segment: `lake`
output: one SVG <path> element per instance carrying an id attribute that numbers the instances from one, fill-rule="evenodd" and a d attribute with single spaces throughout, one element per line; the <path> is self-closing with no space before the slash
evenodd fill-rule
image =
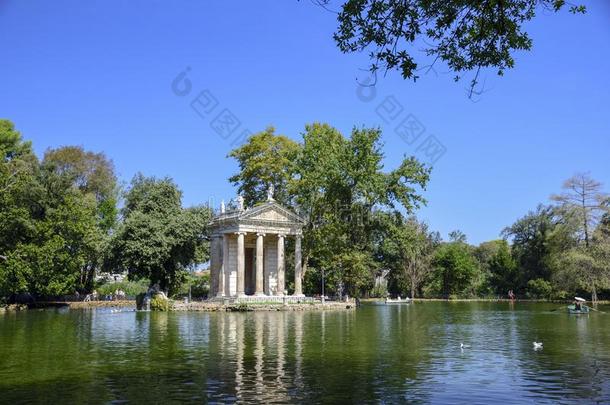
<path id="1" fill-rule="evenodd" d="M 491 302 L 427 302 L 392 306 L 366 304 L 354 311 L 311 312 L 177 313 L 113 312 L 107 308 L 88 310 L 51 309 L 0 314 L 0 403 L 170 403 L 174 402 L 313 403 L 371 402 L 458 403 L 610 403 L 610 314 L 569 315 L 563 311 L 554 311 L 560 304 Z M 533 341 L 543 342 L 543 350 L 534 350 Z M 599 306 L 599 310 L 610 311 L 610 307 Z M 461 350 L 460 343 L 472 346 Z"/>

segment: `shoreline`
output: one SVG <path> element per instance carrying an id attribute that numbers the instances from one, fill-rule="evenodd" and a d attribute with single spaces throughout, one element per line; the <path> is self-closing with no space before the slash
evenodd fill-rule
<path id="1" fill-rule="evenodd" d="M 11 304 L 0 306 L 0 313 L 7 312 L 31 310 L 68 307 L 72 309 L 87 309 L 92 308 L 115 307 L 135 307 L 135 300 L 122 300 L 118 301 L 91 301 L 87 302 L 81 301 L 41 301 L 29 304 Z"/>
<path id="2" fill-rule="evenodd" d="M 323 304 L 321 302 L 309 303 L 239 303 L 225 304 L 218 302 L 198 301 L 187 303 L 179 301 L 173 301 L 169 312 L 240 312 L 263 311 L 295 311 L 326 310 L 348 310 L 355 309 L 356 305 L 354 301 L 345 302 L 339 301 L 328 301 Z M 29 310 L 57 308 L 84 309 L 106 308 L 119 307 L 123 308 L 128 307 L 136 308 L 136 300 L 121 300 L 119 301 L 79 301 L 75 302 L 69 301 L 43 301 L 32 304 L 13 304 L 0 307 L 0 313 L 5 312 L 13 312 Z"/>
<path id="3" fill-rule="evenodd" d="M 351 299 L 349 302 L 339 301 L 327 301 L 323 304 L 319 302 L 311 303 L 237 303 L 225 304 L 217 302 L 197 301 L 186 303 L 179 301 L 173 301 L 170 312 L 239 312 L 262 311 L 297 311 L 320 310 L 350 310 L 358 308 L 356 303 Z M 42 301 L 31 304 L 10 304 L 0 306 L 0 313 L 40 309 L 59 308 L 67 307 L 71 309 L 86 309 L 120 307 L 136 307 L 136 300 L 121 300 L 117 301 Z M 511 303 L 510 299 L 474 298 L 448 299 L 438 298 L 415 298 L 411 302 L 447 302 L 451 303 L 472 302 L 490 303 L 497 302 Z M 535 303 L 568 304 L 573 300 L 517 299 L 511 302 L 516 303 Z M 376 303 L 383 302 L 384 298 L 367 298 L 361 299 L 361 303 Z M 601 300 L 596 303 L 602 305 L 610 305 L 610 300 Z"/>

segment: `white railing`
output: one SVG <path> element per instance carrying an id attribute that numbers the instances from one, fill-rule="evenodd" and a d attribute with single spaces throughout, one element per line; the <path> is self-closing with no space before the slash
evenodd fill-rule
<path id="1" fill-rule="evenodd" d="M 279 303 L 283 304 L 304 303 L 312 303 L 320 301 L 312 297 L 299 297 L 287 295 L 288 296 L 248 296 L 236 298 L 237 297 L 232 297 L 222 298 L 218 297 L 213 299 L 212 301 L 229 303 L 230 304 L 246 303 L 247 304 L 274 304 Z"/>

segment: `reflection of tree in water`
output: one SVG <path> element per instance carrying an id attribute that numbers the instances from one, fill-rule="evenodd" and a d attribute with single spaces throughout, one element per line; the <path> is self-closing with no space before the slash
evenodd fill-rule
<path id="1" fill-rule="evenodd" d="M 371 388 L 377 396 L 371 399 L 393 402 L 414 401 L 424 401 L 428 396 L 427 391 L 420 389 L 426 385 L 427 376 L 433 357 L 431 348 L 437 347 L 438 335 L 430 333 L 430 329 L 433 324 L 430 312 L 422 311 L 416 305 L 400 306 L 383 307 L 381 314 L 376 316 L 377 322 L 376 333 L 363 336 L 372 351 L 374 358 L 373 380 Z"/>
<path id="2" fill-rule="evenodd" d="M 357 311 L 220 313 L 127 313 L 111 314 L 108 310 L 59 313 L 52 311 L 5 314 L 0 320 L 0 373 L 7 369 L 0 381 L 3 402 L 37 401 L 64 403 L 104 403 L 120 400 L 155 403 L 172 401 L 249 402 L 444 402 L 451 398 L 464 402 L 476 395 L 488 395 L 526 401 L 566 399 L 571 402 L 606 401 L 610 396 L 609 333 L 605 315 L 592 314 L 587 317 L 577 317 L 547 310 L 557 306 L 517 303 L 512 309 L 508 303 L 418 303 L 406 306 L 365 306 Z M 545 342 L 543 351 L 534 352 L 531 345 L 534 340 Z M 458 345 L 462 341 L 474 347 L 461 352 Z"/>
<path id="3" fill-rule="evenodd" d="M 5 347 L 22 347 L 25 340 L 37 348 L 18 361 L 27 366 L 26 373 L 32 376 L 27 385 L 13 387 L 3 399 L 41 397 L 67 402 L 106 402 L 116 400 L 136 402 L 156 402 L 170 400 L 186 400 L 276 402 L 341 399 L 357 400 L 391 398 L 387 393 L 405 390 L 404 378 L 416 379 L 414 373 L 403 367 L 403 362 L 418 364 L 422 351 L 411 345 L 404 351 L 391 351 L 381 334 L 391 323 L 404 321 L 394 314 L 382 328 L 382 320 L 365 316 L 360 322 L 355 312 L 274 312 L 198 314 L 152 313 L 132 313 L 112 314 L 107 311 L 73 311 L 68 315 L 38 322 L 29 313 L 20 326 L 13 329 Z M 380 391 L 385 378 L 389 383 L 388 391 Z M 399 339 L 400 344 L 425 339 Z M 63 390 L 57 391 L 57 384 L 61 384 Z M 8 363 L 11 369 L 18 366 Z"/>
<path id="4" fill-rule="evenodd" d="M 103 394 L 103 387 L 85 384 L 95 370 L 83 366 L 97 362 L 96 353 L 88 350 L 87 330 L 90 324 L 89 315 L 81 312 L 70 314 L 60 310 L 48 311 L 29 311 L 5 314 L 0 320 L 0 383 L 1 401 L 7 403 L 19 403 L 28 398 L 39 398 L 48 403 L 59 403 L 65 398 L 74 403 L 86 403 L 88 398 Z"/>
<path id="5" fill-rule="evenodd" d="M 130 325 L 125 327 L 130 333 L 131 337 L 128 344 L 123 347 L 115 342 L 114 347 L 110 346 L 112 352 L 105 355 L 104 382 L 112 400 L 135 402 L 157 402 L 170 399 L 186 401 L 204 397 L 202 391 L 206 384 L 206 362 L 202 361 L 207 355 L 207 336 L 201 333 L 207 326 L 207 317 L 186 317 L 185 314 L 153 312 L 143 313 L 119 314 L 126 315 Z"/>

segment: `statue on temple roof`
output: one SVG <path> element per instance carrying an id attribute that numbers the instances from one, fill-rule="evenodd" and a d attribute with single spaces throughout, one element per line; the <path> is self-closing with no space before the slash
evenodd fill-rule
<path id="1" fill-rule="evenodd" d="M 274 192 L 274 186 L 273 184 L 269 184 L 267 191 L 267 201 L 274 201 L 274 196 L 273 198 Z"/>

